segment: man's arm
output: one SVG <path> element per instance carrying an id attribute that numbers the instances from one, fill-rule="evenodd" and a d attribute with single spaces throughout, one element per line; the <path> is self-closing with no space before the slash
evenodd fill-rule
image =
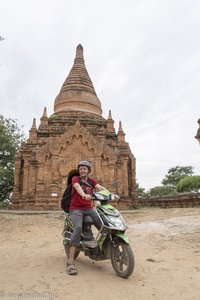
<path id="1" fill-rule="evenodd" d="M 105 191 L 109 192 L 106 188 L 97 183 L 95 186 L 95 189 L 98 191 L 107 190 Z"/>
<path id="2" fill-rule="evenodd" d="M 99 184 L 96 184 L 95 187 L 96 190 L 99 191 L 105 190 L 105 191 L 109 192 L 107 189 Z M 116 194 L 114 194 L 115 198 L 115 201 L 116 199 L 119 203 L 120 197 Z"/>
<path id="3" fill-rule="evenodd" d="M 74 183 L 74 185 L 73 186 L 79 195 L 83 197 L 82 198 L 87 200 L 91 200 L 91 195 L 87 194 L 85 194 L 79 183 Z"/>

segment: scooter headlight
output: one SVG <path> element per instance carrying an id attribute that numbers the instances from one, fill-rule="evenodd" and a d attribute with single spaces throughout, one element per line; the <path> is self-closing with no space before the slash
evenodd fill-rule
<path id="1" fill-rule="evenodd" d="M 109 216 L 109 220 L 113 223 L 111 224 L 114 224 L 115 227 L 120 230 L 125 230 L 126 227 L 123 220 L 122 219 Z"/>

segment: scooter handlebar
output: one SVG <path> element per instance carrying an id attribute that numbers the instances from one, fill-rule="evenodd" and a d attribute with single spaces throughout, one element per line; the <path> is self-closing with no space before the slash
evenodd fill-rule
<path id="1" fill-rule="evenodd" d="M 120 197 L 116 194 L 110 193 L 109 196 L 105 196 L 106 198 L 107 199 L 103 198 L 103 195 L 101 195 L 101 197 L 93 192 L 92 200 L 105 201 L 112 201 L 117 200 L 117 204 L 120 200 Z M 93 188 L 87 181 L 82 179 L 81 182 L 87 186 L 91 188 Z"/>

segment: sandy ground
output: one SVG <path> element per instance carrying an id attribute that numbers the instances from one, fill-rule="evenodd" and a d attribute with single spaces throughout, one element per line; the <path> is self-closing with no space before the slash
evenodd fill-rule
<path id="1" fill-rule="evenodd" d="M 66 258 L 62 244 L 63 217 L 61 213 L 53 213 L 49 215 L 30 215 L 0 214 L 0 300 L 15 299 L 78 299 L 84 300 L 89 299 L 125 299 L 144 300 L 157 299 L 161 300 L 178 299 L 185 300 L 200 299 L 200 208 L 178 209 L 146 209 L 138 210 L 128 214 L 123 214 L 128 226 L 127 234 L 130 239 L 135 256 L 136 264 L 134 272 L 128 279 L 123 279 L 117 276 L 112 268 L 110 261 L 94 262 L 81 253 L 76 263 L 79 273 L 76 277 L 67 275 L 65 270 Z"/>

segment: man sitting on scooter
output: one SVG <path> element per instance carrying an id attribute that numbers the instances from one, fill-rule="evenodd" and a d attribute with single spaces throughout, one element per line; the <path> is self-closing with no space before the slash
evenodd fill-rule
<path id="1" fill-rule="evenodd" d="M 92 195 L 93 189 L 88 186 L 80 186 L 80 179 L 84 180 L 97 191 L 104 190 L 105 188 L 99 184 L 98 184 L 96 180 L 92 178 L 88 179 L 88 176 L 91 171 L 91 163 L 86 160 L 81 160 L 77 168 L 81 177 L 75 175 L 72 179 L 72 188 L 70 208 L 69 209 L 74 230 L 71 237 L 70 241 L 69 258 L 67 264 L 67 273 L 70 275 L 75 275 L 78 273 L 74 263 L 76 251 L 80 245 L 83 221 L 83 217 L 87 215 L 91 217 L 96 228 L 99 229 L 101 228 L 101 222 L 96 211 L 94 207 L 93 208 Z"/>

